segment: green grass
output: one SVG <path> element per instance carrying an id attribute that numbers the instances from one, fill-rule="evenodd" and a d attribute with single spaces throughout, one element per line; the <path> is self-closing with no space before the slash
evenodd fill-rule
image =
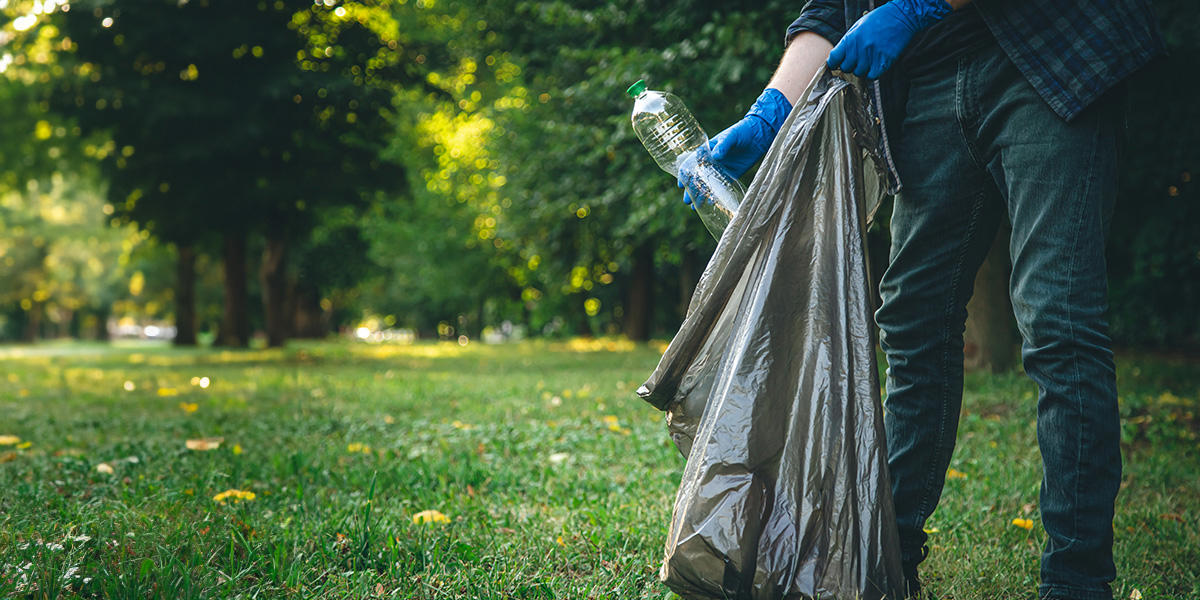
<path id="1" fill-rule="evenodd" d="M 505 346 L 312 344 L 267 351 L 184 351 L 149 346 L 56 345 L 0 348 L 0 435 L 18 436 L 22 442 L 0 446 L 0 597 L 159 598 L 310 597 L 333 598 L 670 598 L 656 575 L 683 461 L 669 442 L 659 413 L 632 394 L 659 358 L 657 348 L 601 340 L 574 344 L 533 342 Z M 1036 585 L 1042 533 L 1036 507 L 1040 467 L 1034 435 L 1032 383 L 1015 375 L 969 377 L 959 446 L 941 506 L 930 522 L 933 552 L 924 570 L 928 588 L 945 599 L 1028 598 Z M 1197 440 L 1200 369 L 1194 362 L 1136 358 L 1120 362 L 1126 465 L 1116 524 L 1120 598 L 1200 598 L 1200 445 Z M 186 439 L 224 437 L 214 451 L 188 450 Z M 213 496 L 230 489 L 254 492 L 254 500 L 215 502 Z M 414 523 L 414 514 L 438 510 L 449 522 Z M 1017 517 L 1033 519 L 1032 531 L 1010 524 Z"/>

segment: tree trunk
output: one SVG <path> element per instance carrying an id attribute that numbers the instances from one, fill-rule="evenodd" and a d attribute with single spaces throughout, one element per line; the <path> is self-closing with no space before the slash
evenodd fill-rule
<path id="1" fill-rule="evenodd" d="M 288 283 L 286 273 L 287 243 L 280 235 L 269 235 L 265 247 L 260 268 L 260 275 L 268 343 L 272 347 L 282 346 L 290 334 L 287 309 Z"/>
<path id="2" fill-rule="evenodd" d="M 624 333 L 630 339 L 636 341 L 646 341 L 650 338 L 653 307 L 654 266 L 653 261 L 653 246 L 648 242 L 644 242 L 633 251 L 633 268 L 631 273 L 625 310 Z"/>
<path id="3" fill-rule="evenodd" d="M 319 291 L 315 287 L 301 283 L 297 283 L 293 307 L 293 329 L 295 336 L 300 338 L 317 339 L 326 337 L 329 333 L 329 323 L 324 310 L 321 305 L 321 299 Z"/>
<path id="4" fill-rule="evenodd" d="M 194 247 L 190 245 L 181 245 L 176 248 L 178 253 L 177 266 L 177 276 L 175 292 L 176 334 L 173 345 L 180 346 L 196 346 L 195 271 L 196 257 Z"/>
<path id="5" fill-rule="evenodd" d="M 224 293 L 224 307 L 223 318 L 216 344 L 220 346 L 244 347 L 248 345 L 250 334 L 249 318 L 247 310 L 246 235 L 239 233 L 227 233 L 224 238 L 223 251 Z"/>
<path id="6" fill-rule="evenodd" d="M 1008 288 L 1011 266 L 1007 248 L 1011 233 L 1009 227 L 1001 227 L 977 275 L 973 295 L 967 306 L 968 316 L 964 337 L 964 367 L 968 370 L 985 370 L 995 373 L 1007 371 L 1015 365 L 1016 343 L 1015 328 Z"/>
<path id="7" fill-rule="evenodd" d="M 22 334 L 22 341 L 28 343 L 32 343 L 38 340 L 40 336 L 41 323 L 44 310 L 43 304 L 39 302 L 34 302 L 31 307 L 26 313 L 25 327 Z"/>
<path id="8" fill-rule="evenodd" d="M 679 279 L 680 293 L 678 313 L 678 319 L 681 323 L 685 317 L 697 284 L 699 276 L 697 272 L 697 259 L 694 252 L 685 248 L 682 252 L 679 270 Z"/>
<path id="9" fill-rule="evenodd" d="M 570 302 L 572 307 L 572 312 L 575 318 L 577 335 L 587 338 L 591 338 L 595 335 L 584 305 L 584 300 L 585 294 L 572 295 Z"/>

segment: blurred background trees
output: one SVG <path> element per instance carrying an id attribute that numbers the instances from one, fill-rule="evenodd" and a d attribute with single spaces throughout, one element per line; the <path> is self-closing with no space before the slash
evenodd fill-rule
<path id="1" fill-rule="evenodd" d="M 681 95 L 712 135 L 739 117 L 761 89 L 781 55 L 783 31 L 798 9 L 796 3 L 767 1 L 748 9 L 713 3 L 409 0 L 137 0 L 0 0 L 0 335 L 9 340 L 69 336 L 102 338 L 115 322 L 173 326 L 175 343 L 246 344 L 256 332 L 269 344 L 359 327 L 409 329 L 423 336 L 452 338 L 523 329 L 533 335 L 624 334 L 636 340 L 673 334 L 714 243 L 632 135 L 624 89 L 638 78 Z M 1155 4 L 1173 52 L 1130 83 L 1129 144 L 1110 250 L 1114 334 L 1120 344 L 1195 349 L 1200 344 L 1200 213 L 1194 175 L 1200 162 L 1196 81 L 1183 76 L 1200 44 L 1200 9 L 1183 0 L 1157 0 Z M 873 229 L 872 248 L 886 248 L 886 225 Z"/>

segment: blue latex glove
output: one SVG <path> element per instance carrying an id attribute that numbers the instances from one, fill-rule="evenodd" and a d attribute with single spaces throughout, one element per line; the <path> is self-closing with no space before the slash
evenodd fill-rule
<path id="1" fill-rule="evenodd" d="M 827 67 L 870 79 L 876 79 L 889 69 L 916 33 L 940 20 L 953 10 L 946 0 L 892 0 L 863 16 L 850 28 L 832 51 L 827 60 Z"/>
<path id="2" fill-rule="evenodd" d="M 767 88 L 757 99 L 744 118 L 720 133 L 709 142 L 712 162 L 736 180 L 765 155 L 783 123 L 793 107 L 784 94 L 773 88 Z M 690 161 L 681 166 L 678 186 L 686 190 L 696 162 Z M 690 193 L 685 190 L 684 203 L 691 205 L 692 201 Z"/>

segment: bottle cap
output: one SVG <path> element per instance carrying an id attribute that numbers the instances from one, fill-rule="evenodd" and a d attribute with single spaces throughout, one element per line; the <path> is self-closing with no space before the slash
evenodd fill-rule
<path id="1" fill-rule="evenodd" d="M 639 80 L 633 84 L 626 90 L 626 94 L 631 98 L 635 98 L 639 95 L 646 90 L 646 85 L 644 80 Z"/>

